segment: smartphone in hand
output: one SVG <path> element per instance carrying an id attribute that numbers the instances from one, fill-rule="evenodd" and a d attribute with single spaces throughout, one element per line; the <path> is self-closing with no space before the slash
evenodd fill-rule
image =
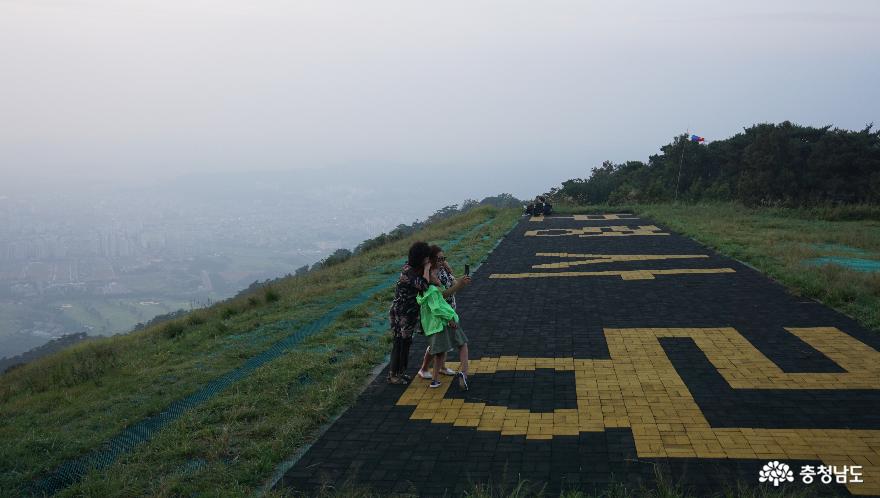
<path id="1" fill-rule="evenodd" d="M 470 266 L 469 264 L 465 264 L 464 274 L 467 276 L 471 275 L 470 274 Z"/>

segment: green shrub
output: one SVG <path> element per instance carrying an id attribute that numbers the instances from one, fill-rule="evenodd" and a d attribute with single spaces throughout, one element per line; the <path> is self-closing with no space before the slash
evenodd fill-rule
<path id="1" fill-rule="evenodd" d="M 195 313 L 191 313 L 187 318 L 187 323 L 192 326 L 200 325 L 206 323 L 207 319 L 203 312 L 197 312 Z"/>
<path id="2" fill-rule="evenodd" d="M 328 257 L 321 261 L 321 267 L 324 268 L 333 266 L 349 260 L 353 254 L 352 251 L 342 248 L 336 250 Z"/>
<path id="3" fill-rule="evenodd" d="M 185 328 L 184 323 L 177 321 L 173 321 L 167 323 L 162 326 L 161 331 L 162 336 L 169 339 L 176 337 L 184 332 Z"/>
<path id="4" fill-rule="evenodd" d="M 274 289 L 270 287 L 266 289 L 264 294 L 266 303 L 270 303 L 277 302 L 280 298 L 280 294 Z"/>

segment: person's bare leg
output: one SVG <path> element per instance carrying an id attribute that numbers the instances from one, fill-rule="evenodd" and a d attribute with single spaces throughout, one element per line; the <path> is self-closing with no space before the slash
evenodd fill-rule
<path id="1" fill-rule="evenodd" d="M 434 381 L 439 381 L 439 367 L 444 361 L 446 352 L 435 355 L 433 368 L 432 373 L 433 377 L 432 377 Z"/>
<path id="2" fill-rule="evenodd" d="M 459 370 L 467 375 L 469 371 L 468 368 L 469 364 L 468 359 L 468 354 L 469 352 L 467 342 L 459 348 L 460 366 Z"/>
<path id="3" fill-rule="evenodd" d="M 431 348 L 427 347 L 424 356 L 422 364 L 420 368 L 420 372 L 423 371 L 427 371 L 429 367 L 432 354 L 431 356 L 429 352 Z"/>
<path id="4" fill-rule="evenodd" d="M 468 377 L 468 371 L 469 367 L 468 356 L 468 347 L 466 343 L 459 348 L 460 364 L 460 368 L 458 374 L 459 387 L 465 390 L 469 390 Z"/>

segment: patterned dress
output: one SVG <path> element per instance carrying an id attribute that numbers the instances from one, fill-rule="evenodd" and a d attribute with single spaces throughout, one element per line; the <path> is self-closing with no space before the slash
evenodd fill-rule
<path id="1" fill-rule="evenodd" d="M 438 278 L 442 285 L 444 289 L 448 289 L 454 285 L 456 281 L 455 277 L 447 269 L 445 265 L 440 267 L 438 271 Z M 455 295 L 450 296 L 445 298 L 452 308 L 456 310 L 456 306 Z"/>
<path id="2" fill-rule="evenodd" d="M 390 309 L 390 323 L 393 336 L 406 339 L 411 338 L 417 328 L 421 330 L 419 313 L 420 308 L 416 300 L 417 294 L 428 289 L 428 282 L 409 265 L 405 264 L 402 269 L 395 291 L 395 296 Z"/>

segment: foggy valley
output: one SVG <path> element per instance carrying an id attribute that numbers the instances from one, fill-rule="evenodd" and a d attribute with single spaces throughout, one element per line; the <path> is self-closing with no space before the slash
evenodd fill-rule
<path id="1" fill-rule="evenodd" d="M 437 188 L 435 195 L 404 189 L 392 195 L 373 186 L 367 176 L 348 175 L 349 181 L 331 181 L 331 175 L 320 170 L 305 171 L 236 174 L 192 175 L 150 186 L 109 189 L 72 188 L 64 192 L 26 195 L 0 192 L 0 357 L 13 356 L 69 333 L 85 332 L 91 335 L 107 335 L 128 331 L 158 315 L 205 306 L 234 295 L 253 282 L 280 277 L 314 263 L 340 248 L 353 249 L 359 242 L 431 214 L 455 195 Z"/>

